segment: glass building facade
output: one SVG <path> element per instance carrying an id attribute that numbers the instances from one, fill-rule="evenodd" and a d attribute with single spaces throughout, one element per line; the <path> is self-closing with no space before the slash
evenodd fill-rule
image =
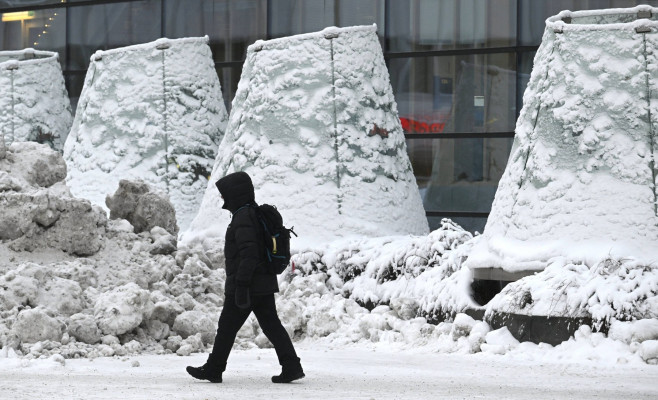
<path id="1" fill-rule="evenodd" d="M 574 10 L 631 7 L 640 4 L 658 5 L 657 0 L 263 0 L 0 0 L 0 50 L 17 50 L 29 47 L 59 52 L 68 91 L 74 108 L 80 94 L 90 57 L 96 51 L 152 41 L 161 37 L 173 38 L 208 35 L 228 111 L 238 84 L 247 46 L 259 39 L 268 39 L 321 30 L 326 27 L 376 24 L 406 138 L 409 154 L 431 228 L 436 229 L 443 217 L 449 217 L 471 231 L 482 231 L 489 213 L 498 182 L 505 168 L 513 140 L 515 122 L 522 105 L 522 96 L 529 78 L 535 53 L 541 41 L 545 19 L 565 9 Z"/>

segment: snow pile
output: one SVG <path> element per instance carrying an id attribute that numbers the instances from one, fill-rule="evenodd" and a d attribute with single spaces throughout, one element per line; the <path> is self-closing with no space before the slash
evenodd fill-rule
<path id="1" fill-rule="evenodd" d="M 625 332 L 623 336 L 613 337 L 612 333 L 607 337 L 602 333 L 593 332 L 589 326 L 581 326 L 572 338 L 556 346 L 543 343 L 519 342 L 514 338 L 506 327 L 494 330 L 485 322 L 474 320 L 466 314 L 458 314 L 453 322 L 443 322 L 436 327 L 436 345 L 441 352 L 466 354 L 479 353 L 501 355 L 518 359 L 560 362 L 593 362 L 599 364 L 612 364 L 643 363 L 658 364 L 658 352 L 656 346 L 658 335 L 655 331 L 655 320 L 644 320 L 634 323 L 614 321 L 613 327 Z"/>
<path id="2" fill-rule="evenodd" d="M 285 224 L 294 226 L 298 235 L 297 246 L 319 246 L 336 239 L 358 236 L 374 237 L 407 234 L 426 235 L 428 227 L 419 193 L 407 154 L 405 141 L 375 26 L 328 29 L 319 32 L 266 41 L 258 41 L 250 46 L 234 101 L 226 136 L 220 146 L 210 182 L 197 217 L 183 237 L 184 242 L 205 241 L 209 243 L 222 239 L 230 218 L 221 208 L 222 202 L 213 182 L 234 171 L 246 171 L 252 178 L 256 191 L 256 202 L 275 204 L 283 215 Z"/>
<path id="3" fill-rule="evenodd" d="M 33 141 L 47 144 L 59 152 L 63 149 L 73 118 L 69 100 L 57 53 L 28 48 L 20 51 L 0 51 L 0 136 L 4 136 L 4 144 L 25 141 Z"/>
<path id="4" fill-rule="evenodd" d="M 219 143 L 224 133 L 227 116 L 207 37 L 169 40 L 162 39 L 149 43 L 97 52 L 92 56 L 70 136 L 65 144 L 64 153 L 69 170 L 67 180 L 74 195 L 90 199 L 95 204 L 104 205 L 105 197 L 117 189 L 120 179 L 140 179 L 166 191 L 175 207 L 179 225 L 185 228 L 198 210 L 210 173 Z"/>
<path id="5" fill-rule="evenodd" d="M 83 259 L 52 251 L 47 254 L 13 252 L 5 247 L 0 247 L 3 261 L 0 265 L 0 347 L 12 347 L 19 355 L 30 357 L 59 354 L 66 358 L 91 357 L 132 354 L 144 352 L 154 353 L 177 352 L 184 355 L 203 350 L 214 338 L 214 329 L 223 301 L 224 272 L 222 255 L 180 248 L 173 254 L 152 254 L 152 248 L 163 235 L 163 228 L 156 227 L 150 232 L 134 233 L 131 225 L 126 220 L 109 220 L 101 251 Z M 29 260 L 41 257 L 51 261 L 37 263 Z"/>
<path id="6" fill-rule="evenodd" d="M 609 338 L 583 325 L 572 339 L 555 347 L 545 344 L 519 343 L 506 328 L 494 330 L 485 322 L 476 320 L 460 312 L 472 307 L 468 292 L 469 270 L 460 265 L 472 244 L 469 233 L 445 220 L 443 226 L 428 237 L 375 239 L 337 242 L 325 253 L 303 252 L 295 256 L 296 268 L 281 276 L 277 305 L 282 322 L 295 341 L 322 342 L 332 346 L 392 344 L 447 353 L 481 353 L 523 358 L 620 363 L 658 363 L 658 327 L 655 316 L 635 314 L 637 320 L 624 322 L 611 318 Z M 50 263 L 42 265 L 22 259 L 33 254 L 12 253 L 13 261 L 0 266 L 0 314 L 0 354 L 28 359 L 57 357 L 68 358 L 175 353 L 181 355 L 207 351 L 214 338 L 217 320 L 224 301 L 224 261 L 221 251 L 182 247 L 172 254 L 152 255 L 150 249 L 164 230 L 138 233 L 126 220 L 110 220 L 103 249 L 94 256 L 78 259 L 50 253 Z M 252 314 L 239 333 L 236 342 L 238 348 L 271 347 Z"/>
<path id="7" fill-rule="evenodd" d="M 517 122 L 515 140 L 505 172 L 500 182 L 482 239 L 474 248 L 465 264 L 472 268 L 499 268 L 511 272 L 522 270 L 541 270 L 553 263 L 553 257 L 565 257 L 565 265 L 598 265 L 606 259 L 628 259 L 639 267 L 653 265 L 658 259 L 658 208 L 656 188 L 657 116 L 658 61 L 653 50 L 658 44 L 658 38 L 651 33 L 658 29 L 658 21 L 649 18 L 658 13 L 658 8 L 639 6 L 634 8 L 561 13 L 548 19 L 542 43 L 536 55 L 532 75 L 524 96 L 524 106 Z"/>
<path id="8" fill-rule="evenodd" d="M 100 249 L 107 219 L 104 212 L 100 209 L 92 206 L 89 201 L 72 197 L 64 183 L 66 172 L 66 166 L 60 154 L 45 145 L 32 142 L 15 142 L 10 145 L 4 159 L 0 159 L 0 242 L 17 251 L 30 251 L 41 248 L 56 248 L 72 254 L 84 256 L 94 254 Z"/>
<path id="9" fill-rule="evenodd" d="M 525 277 L 509 284 L 486 305 L 487 313 L 500 312 L 528 315 L 580 317 L 591 317 L 595 326 L 604 329 L 614 320 L 628 321 L 658 318 L 658 268 L 654 265 L 644 265 L 632 260 L 617 260 L 609 258 L 590 266 L 581 263 L 577 264 L 559 258 L 553 260 L 545 270 L 532 276 Z"/>
<path id="10" fill-rule="evenodd" d="M 160 192 L 142 181 L 131 181 L 122 179 L 116 192 L 112 195 L 106 197 L 106 204 L 110 211 L 110 219 L 125 219 L 133 225 L 136 233 L 146 231 L 150 231 L 157 226 L 161 227 L 172 235 L 177 235 L 178 231 L 175 211 L 166 194 Z"/>

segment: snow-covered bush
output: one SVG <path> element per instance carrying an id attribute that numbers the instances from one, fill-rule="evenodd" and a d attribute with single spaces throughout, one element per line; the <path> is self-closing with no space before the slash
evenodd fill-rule
<path id="1" fill-rule="evenodd" d="M 306 246 L 319 247 L 335 239 L 357 236 L 371 237 L 412 234 L 423 235 L 428 233 L 427 221 L 406 149 L 406 145 L 380 44 L 374 26 L 341 28 L 327 28 L 323 31 L 265 41 L 258 41 L 249 47 L 224 140 L 221 144 L 201 208 L 189 231 L 182 234 L 185 242 L 198 240 L 212 247 L 213 242 L 223 239 L 225 230 L 230 221 L 229 214 L 221 208 L 223 203 L 213 182 L 229 173 L 245 170 L 252 177 L 258 202 L 275 204 L 281 212 L 287 225 L 294 226 L 299 237 L 292 244 L 301 250 Z"/>
<path id="2" fill-rule="evenodd" d="M 544 271 L 509 284 L 486 305 L 487 313 L 502 312 L 529 315 L 579 317 L 591 317 L 596 328 L 605 329 L 614 320 L 627 321 L 658 318 L 658 267 L 642 265 L 636 261 L 607 259 L 592 266 L 570 263 L 563 259 L 555 259 Z"/>
<path id="3" fill-rule="evenodd" d="M 197 211 L 208 181 L 217 149 L 225 129 L 227 116 L 207 37 L 203 38 L 161 39 L 154 42 L 97 52 L 92 56 L 70 135 L 65 145 L 64 154 L 69 170 L 67 179 L 73 193 L 102 206 L 107 195 L 115 191 L 121 179 L 141 179 L 167 192 L 176 210 L 179 226 L 185 229 Z"/>
<path id="4" fill-rule="evenodd" d="M 462 268 L 461 264 L 472 244 L 472 235 L 451 221 L 443 219 L 441 227 L 427 236 L 407 237 L 391 237 L 368 239 L 335 241 L 328 245 L 324 251 L 305 251 L 294 255 L 292 261 L 298 274 L 307 275 L 322 273 L 325 278 L 324 286 L 370 308 L 383 304 L 391 305 L 399 317 L 407 319 L 421 315 L 435 321 L 448 318 L 476 304 L 470 299 L 469 287 L 471 279 L 469 271 Z"/>
<path id="5" fill-rule="evenodd" d="M 658 208 L 656 186 L 656 120 L 658 103 L 654 99 L 658 84 L 658 59 L 656 55 L 658 21 L 649 17 L 658 13 L 658 8 L 639 6 L 635 8 L 571 12 L 564 11 L 548 19 L 541 45 L 536 54 L 532 74 L 523 99 L 524 104 L 517 122 L 515 140 L 504 175 L 501 179 L 482 239 L 473 249 L 465 265 L 474 268 L 498 268 L 511 272 L 522 270 L 541 270 L 551 264 L 554 257 L 566 257 L 565 266 L 585 263 L 593 268 L 606 258 L 635 260 L 639 268 L 658 262 Z"/>
<path id="6" fill-rule="evenodd" d="M 19 51 L 0 51 L 0 139 L 4 139 L 0 145 L 0 159 L 2 159 L 5 144 L 16 142 L 31 141 L 47 144 L 54 149 L 61 152 L 70 129 L 73 117 L 67 92 L 57 53 L 30 49 L 26 49 Z"/>

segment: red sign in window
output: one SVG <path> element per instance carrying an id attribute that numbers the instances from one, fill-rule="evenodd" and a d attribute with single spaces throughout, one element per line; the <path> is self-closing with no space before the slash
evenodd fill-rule
<path id="1" fill-rule="evenodd" d="M 418 118 L 416 119 L 404 117 L 400 117 L 402 128 L 405 133 L 442 133 L 445 128 L 447 116 L 439 116 L 437 121 L 435 115 L 427 118 Z"/>

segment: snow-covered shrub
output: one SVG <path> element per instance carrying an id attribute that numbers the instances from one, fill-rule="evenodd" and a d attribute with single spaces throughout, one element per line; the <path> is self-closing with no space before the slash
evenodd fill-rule
<path id="1" fill-rule="evenodd" d="M 470 298 L 469 286 L 471 281 L 470 271 L 461 267 L 461 263 L 466 257 L 473 241 L 471 234 L 449 220 L 443 220 L 441 227 L 427 236 L 407 237 L 392 237 L 335 241 L 328 245 L 324 251 L 308 251 L 295 254 L 292 259 L 298 275 L 323 276 L 323 286 L 371 308 L 381 304 L 391 304 L 398 316 L 408 319 L 421 315 L 433 320 L 442 320 L 475 305 Z"/>
<path id="2" fill-rule="evenodd" d="M 563 259 L 554 259 L 544 271 L 509 284 L 486 305 L 487 314 L 498 312 L 532 315 L 576 317 L 591 317 L 596 327 L 605 329 L 610 322 L 616 319 L 625 321 L 658 318 L 658 267 L 639 264 L 637 261 L 607 259 L 592 265 L 570 263 Z"/>
<path id="3" fill-rule="evenodd" d="M 16 142 L 32 141 L 47 144 L 54 149 L 61 152 L 70 129 L 73 117 L 67 92 L 57 53 L 30 49 L 26 49 L 19 51 L 0 51 L 0 132 L 2 132 L 0 147 L 0 153 L 4 150 L 4 145 Z"/>
<path id="4" fill-rule="evenodd" d="M 328 28 L 323 31 L 264 41 L 258 41 L 249 47 L 233 105 L 225 139 L 221 143 L 211 178 L 200 210 L 189 231 L 182 234 L 185 242 L 200 241 L 212 246 L 212 242 L 222 240 L 230 219 L 213 182 L 231 172 L 246 171 L 253 179 L 257 201 L 275 204 L 281 212 L 287 225 L 292 225 L 299 236 L 292 244 L 295 248 L 318 247 L 336 239 L 357 236 L 373 237 L 410 234 L 427 235 L 428 227 L 417 186 L 406 150 L 406 145 L 375 25 L 366 27 Z"/>
<path id="5" fill-rule="evenodd" d="M 97 52 L 92 56 L 70 135 L 65 145 L 64 154 L 69 170 L 67 179 L 73 194 L 91 200 L 94 204 L 103 205 L 107 195 L 115 191 L 121 179 L 141 179 L 167 192 L 175 208 L 179 226 L 185 229 L 197 211 L 210 175 L 217 149 L 225 129 L 227 116 L 207 37 L 203 38 L 161 39 L 154 42 Z"/>
<path id="6" fill-rule="evenodd" d="M 566 257 L 568 263 L 594 265 L 607 258 L 636 260 L 639 266 L 650 265 L 658 260 L 658 208 L 656 192 L 656 129 L 658 105 L 654 98 L 658 85 L 658 59 L 656 55 L 658 21 L 645 17 L 658 14 L 658 8 L 638 6 L 630 9 L 564 11 L 548 19 L 541 45 L 536 54 L 531 77 L 523 98 L 523 106 L 515 130 L 515 139 L 504 175 L 500 181 L 483 236 L 470 255 L 466 265 L 473 268 L 500 268 L 506 271 L 541 270 L 549 265 L 553 257 Z"/>

